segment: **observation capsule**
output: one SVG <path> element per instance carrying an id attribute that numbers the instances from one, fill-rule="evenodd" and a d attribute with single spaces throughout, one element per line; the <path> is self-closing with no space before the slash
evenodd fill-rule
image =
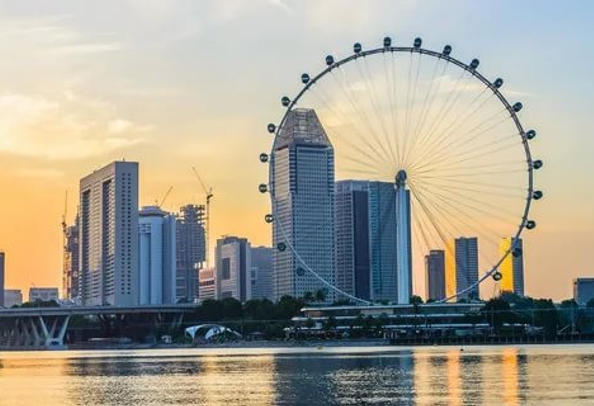
<path id="1" fill-rule="evenodd" d="M 532 197 L 536 200 L 540 200 L 543 196 L 543 192 L 539 190 L 537 190 L 533 192 L 533 196 Z"/>
<path id="2" fill-rule="evenodd" d="M 442 53 L 445 56 L 449 56 L 452 50 L 452 47 L 449 45 L 445 45 L 443 50 Z"/>
<path id="3" fill-rule="evenodd" d="M 265 184 L 260 184 L 258 188 L 261 193 L 266 193 L 268 190 L 268 186 Z"/>
<path id="4" fill-rule="evenodd" d="M 270 122 L 267 126 L 267 129 L 269 133 L 274 133 L 276 131 L 276 127 L 275 124 L 271 123 Z"/>
<path id="5" fill-rule="evenodd" d="M 543 166 L 543 162 L 540 160 L 536 160 L 532 162 L 532 167 L 537 170 L 541 168 Z"/>
<path id="6" fill-rule="evenodd" d="M 498 89 L 503 85 L 503 79 L 499 78 L 498 78 L 493 82 L 493 86 Z"/>
<path id="7" fill-rule="evenodd" d="M 502 279 L 502 275 L 501 272 L 497 271 L 492 275 L 493 280 L 498 281 L 500 281 Z"/>
<path id="8" fill-rule="evenodd" d="M 522 249 L 518 247 L 517 247 L 513 249 L 512 252 L 513 257 L 519 258 L 522 254 Z"/>
<path id="9" fill-rule="evenodd" d="M 267 154 L 265 153 L 261 153 L 259 156 L 260 162 L 264 163 L 268 162 L 269 158 Z"/>
<path id="10" fill-rule="evenodd" d="M 303 84 L 307 84 L 310 80 L 310 76 L 306 73 L 303 73 L 301 76 L 301 80 Z"/>
<path id="11" fill-rule="evenodd" d="M 285 243 L 284 242 L 280 242 L 279 244 L 278 242 L 277 248 L 280 252 L 284 252 L 285 251 L 287 247 Z"/>
<path id="12" fill-rule="evenodd" d="M 304 276 L 305 274 L 305 270 L 301 267 L 297 267 L 295 271 L 298 276 Z"/>
<path id="13" fill-rule="evenodd" d="M 325 61 L 328 66 L 330 66 L 334 63 L 334 59 L 333 56 L 329 55 L 327 57 L 326 55 Z"/>
<path id="14" fill-rule="evenodd" d="M 362 45 L 358 42 L 354 44 L 353 49 L 353 50 L 355 54 L 359 54 L 362 50 Z"/>
<path id="15" fill-rule="evenodd" d="M 266 213 L 265 218 L 266 223 L 272 223 L 274 220 L 274 216 L 271 214 L 267 214 Z"/>
<path id="16" fill-rule="evenodd" d="M 474 70 L 479 66 L 480 62 L 479 60 L 475 58 L 471 61 L 470 66 L 471 69 Z"/>
<path id="17" fill-rule="evenodd" d="M 517 112 L 521 111 L 523 107 L 522 103 L 518 102 L 512 106 L 513 111 L 517 113 Z"/>
<path id="18" fill-rule="evenodd" d="M 415 37 L 413 44 L 415 49 L 416 48 L 420 48 L 422 44 L 422 39 L 418 37 L 416 39 Z"/>
<path id="19" fill-rule="evenodd" d="M 536 137 L 536 131 L 534 130 L 530 130 L 526 132 L 526 138 L 529 140 L 531 140 Z"/>
<path id="20" fill-rule="evenodd" d="M 286 96 L 284 96 L 283 98 L 282 96 L 281 102 L 282 106 L 287 107 L 288 107 L 290 103 L 290 99 Z"/>
<path id="21" fill-rule="evenodd" d="M 526 228 L 529 230 L 531 230 L 535 228 L 536 226 L 536 222 L 532 220 L 528 220 L 526 223 Z"/>
<path id="22" fill-rule="evenodd" d="M 383 46 L 386 48 L 390 47 L 392 42 L 391 38 L 389 37 L 384 37 L 383 42 Z"/>

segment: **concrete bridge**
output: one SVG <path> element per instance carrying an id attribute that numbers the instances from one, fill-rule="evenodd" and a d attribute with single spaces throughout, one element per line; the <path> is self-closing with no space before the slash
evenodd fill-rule
<path id="1" fill-rule="evenodd" d="M 197 305 L 189 304 L 178 304 L 180 305 L 116 306 L 79 306 L 0 309 L 0 348 L 59 348 L 64 347 L 64 341 L 71 316 L 97 316 L 102 323 L 106 323 L 111 318 L 121 321 L 133 316 L 149 316 L 156 325 L 167 316 L 171 317 L 173 326 L 180 326 L 184 315 L 195 311 Z"/>

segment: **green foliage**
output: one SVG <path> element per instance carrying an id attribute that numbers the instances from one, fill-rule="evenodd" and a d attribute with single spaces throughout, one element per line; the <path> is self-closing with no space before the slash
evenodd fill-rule
<path id="1" fill-rule="evenodd" d="M 410 299 L 410 304 L 417 306 L 418 305 L 423 304 L 423 301 L 421 297 L 416 295 L 412 295 Z"/>
<path id="2" fill-rule="evenodd" d="M 45 307 L 43 308 L 52 307 L 59 307 L 59 305 L 55 300 L 45 301 L 40 300 L 36 300 L 33 302 L 26 302 L 24 303 L 19 307 L 24 308 L 36 308 Z"/>
<path id="3" fill-rule="evenodd" d="M 506 323 L 512 323 L 514 320 L 510 304 L 502 298 L 498 297 L 489 300 L 485 305 L 482 310 L 486 320 L 491 326 L 495 331 L 500 331 L 503 324 Z"/>

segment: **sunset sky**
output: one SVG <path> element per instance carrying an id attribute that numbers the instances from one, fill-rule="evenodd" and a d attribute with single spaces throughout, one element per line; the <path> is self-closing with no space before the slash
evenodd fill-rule
<path id="1" fill-rule="evenodd" d="M 346 55 L 355 41 L 376 46 L 388 34 L 398 43 L 410 44 L 419 35 L 427 48 L 439 50 L 449 42 L 459 60 L 481 59 L 481 72 L 488 77 L 500 76 L 523 98 L 522 122 L 538 131 L 538 138 L 532 144 L 534 156 L 544 159 L 545 167 L 536 175 L 536 184 L 546 195 L 531 212 L 539 227 L 525 236 L 526 294 L 560 299 L 571 296 L 571 278 L 594 275 L 594 183 L 592 173 L 594 99 L 593 2 L 525 1 L 303 1 L 274 0 L 228 1 L 172 1 L 130 0 L 82 2 L 74 1 L 0 1 L 0 250 L 7 252 L 6 287 L 28 290 L 28 286 L 61 286 L 62 251 L 61 217 L 64 211 L 64 194 L 68 190 L 68 222 L 75 216 L 80 177 L 118 158 L 140 162 L 141 205 L 152 204 L 174 186 L 164 208 L 172 211 L 187 203 L 202 203 L 204 196 L 190 168 L 194 166 L 214 191 L 212 207 L 212 239 L 226 233 L 246 236 L 255 244 L 270 244 L 269 227 L 261 220 L 269 210 L 269 200 L 257 191 L 257 184 L 267 180 L 267 167 L 258 162 L 258 153 L 269 151 L 272 141 L 265 124 L 278 121 L 282 111 L 279 97 L 297 93 L 301 73 L 321 70 L 325 54 Z"/>

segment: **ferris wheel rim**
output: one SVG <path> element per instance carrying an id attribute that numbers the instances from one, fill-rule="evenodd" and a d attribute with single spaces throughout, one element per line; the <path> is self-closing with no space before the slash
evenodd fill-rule
<path id="1" fill-rule="evenodd" d="M 319 81 L 334 70 L 353 61 L 370 56 L 388 53 L 417 53 L 421 56 L 430 57 L 450 63 L 467 72 L 493 92 L 499 101 L 505 108 L 514 124 L 521 139 L 526 159 L 528 178 L 524 208 L 518 228 L 512 237 L 512 241 L 517 241 L 528 223 L 530 210 L 534 193 L 534 164 L 527 135 L 514 107 L 500 91 L 498 87 L 484 76 L 474 67 L 453 57 L 448 53 L 434 51 L 420 46 L 383 46 L 353 53 L 339 60 L 327 63 L 327 67 L 311 78 L 306 73 L 307 81 L 302 81 L 304 85 L 294 98 L 285 105 L 286 109 L 279 124 L 271 132 L 276 138 L 283 127 L 290 113 L 304 95 Z M 301 257 L 289 240 L 283 226 L 279 220 L 278 227 L 286 244 L 301 265 L 325 285 L 329 287 L 338 293 L 356 301 L 367 304 L 372 302 L 357 297 L 347 293 L 329 283 L 310 267 Z M 497 273 L 501 265 L 514 249 L 514 245 L 510 243 L 510 246 L 500 258 L 475 282 L 458 292 L 435 302 L 441 303 L 450 301 L 473 290 L 483 282 Z M 273 185 L 269 191 L 275 224 L 277 221 L 277 214 L 274 209 L 274 183 L 269 169 L 269 185 Z M 273 144 L 269 157 L 274 157 L 274 149 L 275 141 Z M 268 166 L 272 165 L 271 159 Z"/>

